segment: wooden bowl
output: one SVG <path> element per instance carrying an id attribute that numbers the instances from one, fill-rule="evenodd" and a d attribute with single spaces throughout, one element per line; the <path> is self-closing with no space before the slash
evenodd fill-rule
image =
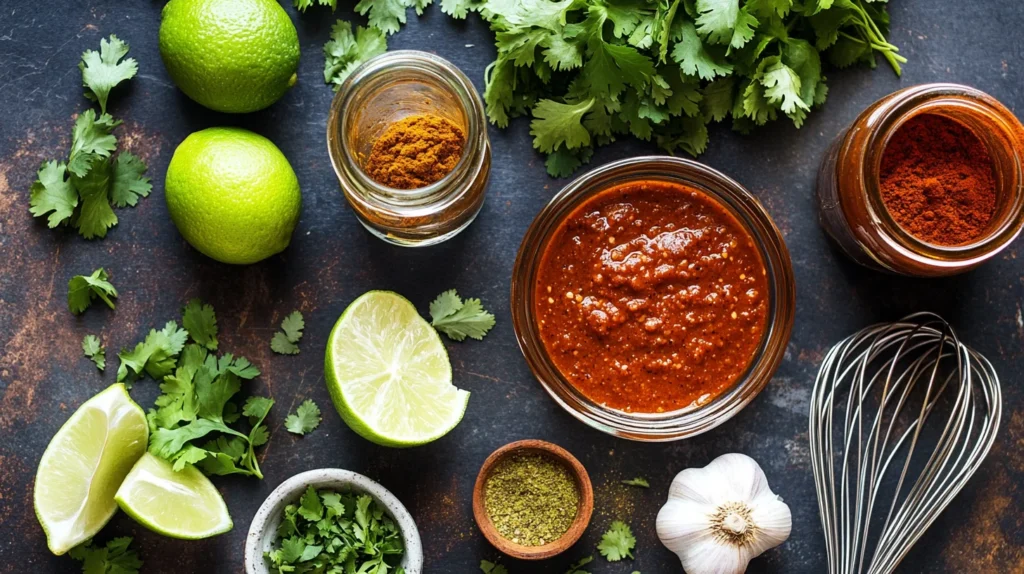
<path id="1" fill-rule="evenodd" d="M 552 557 L 566 550 L 578 540 L 590 522 L 593 509 L 593 489 L 588 473 L 581 463 L 566 450 L 554 444 L 539 440 L 523 440 L 508 444 L 496 450 L 484 461 L 475 483 L 473 495 L 473 510 L 476 523 L 487 540 L 502 553 L 515 558 L 529 560 L 538 560 Z M 503 537 L 496 528 L 487 513 L 484 502 L 484 493 L 486 482 L 497 463 L 511 453 L 532 452 L 546 455 L 565 465 L 575 479 L 580 496 L 580 504 L 575 518 L 567 531 L 557 540 L 538 546 L 528 546 L 515 543 Z"/>

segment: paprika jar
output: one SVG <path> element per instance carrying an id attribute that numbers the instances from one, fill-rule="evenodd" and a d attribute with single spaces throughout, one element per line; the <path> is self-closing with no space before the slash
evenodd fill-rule
<path id="1" fill-rule="evenodd" d="M 945 276 L 967 271 L 997 254 L 1019 235 L 1024 219 L 1024 179 L 1021 154 L 1024 149 L 1024 129 L 1014 115 L 993 97 L 971 87 L 953 84 L 927 84 L 896 91 L 872 104 L 832 142 L 819 171 L 817 186 L 821 225 L 847 255 L 864 266 L 893 273 L 923 277 Z M 892 211 L 886 201 L 896 201 L 883 188 L 883 179 L 891 176 L 882 164 L 889 144 L 894 144 L 894 157 L 899 155 L 909 163 L 900 176 L 916 195 Z M 974 173 L 982 174 L 986 187 L 985 205 L 972 205 L 962 197 L 944 199 L 949 205 L 936 204 L 937 194 L 945 193 L 942 185 L 951 181 L 954 186 L 980 185 L 965 180 Z M 937 219 L 952 204 L 969 219 L 979 213 L 985 216 L 974 223 L 973 233 L 964 239 L 953 229 L 944 229 Z M 965 163 L 962 175 L 947 163 L 936 163 L 935 178 L 921 164 L 920 149 L 938 149 L 937 153 L 957 154 Z M 932 231 L 926 234 L 908 224 L 905 205 L 914 204 L 915 213 Z M 922 141 L 921 120 L 942 126 L 934 141 Z M 947 150 L 940 149 L 952 135 L 959 137 Z M 905 126 L 909 130 L 900 137 L 894 137 Z M 950 241 L 938 240 L 948 235 Z"/>
<path id="2" fill-rule="evenodd" d="M 403 246 L 424 246 L 439 243 L 456 235 L 473 221 L 482 207 L 490 171 L 490 148 L 482 101 L 467 76 L 448 61 L 429 53 L 408 50 L 389 52 L 368 60 L 352 72 L 342 84 L 332 103 L 327 125 L 327 142 L 332 164 L 346 198 L 360 223 L 373 234 L 387 242 Z M 401 189 L 382 184 L 370 177 L 367 165 L 375 144 L 395 123 L 414 116 L 425 116 L 461 132 L 464 138 L 461 154 L 454 166 L 441 178 L 421 187 Z M 410 131 L 407 137 L 416 137 L 416 131 Z"/>

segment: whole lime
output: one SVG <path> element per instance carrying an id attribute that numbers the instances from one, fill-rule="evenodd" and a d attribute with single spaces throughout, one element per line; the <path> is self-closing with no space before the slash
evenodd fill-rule
<path id="1" fill-rule="evenodd" d="M 159 38 L 160 51 L 165 65 L 172 79 L 187 96 L 204 106 L 220 112 L 245 113 L 262 109 L 274 103 L 295 83 L 300 51 L 297 32 L 288 15 L 276 0 L 172 0 L 163 7 Z"/>
<path id="2" fill-rule="evenodd" d="M 219 127 L 202 130 L 189 135 L 176 149 L 167 170 L 165 182 L 165 196 L 170 216 L 185 239 L 200 252 L 221 262 L 235 264 L 253 263 L 285 250 L 300 215 L 301 195 L 298 180 L 288 160 L 270 140 L 244 129 Z"/>

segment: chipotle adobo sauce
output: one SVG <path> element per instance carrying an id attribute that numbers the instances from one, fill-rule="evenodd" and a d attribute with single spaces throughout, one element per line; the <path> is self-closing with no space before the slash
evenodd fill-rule
<path id="1" fill-rule="evenodd" d="M 585 396 L 610 408 L 641 413 L 666 412 L 708 402 L 734 384 L 754 358 L 766 328 L 768 287 L 764 262 L 748 231 L 715 199 L 696 189 L 671 181 L 640 181 L 620 184 L 603 191 L 584 202 L 559 224 L 543 254 L 536 285 L 535 310 L 544 347 L 561 374 Z"/>

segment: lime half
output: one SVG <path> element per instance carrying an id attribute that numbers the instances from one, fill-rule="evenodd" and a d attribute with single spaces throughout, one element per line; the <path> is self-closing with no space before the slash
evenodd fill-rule
<path id="1" fill-rule="evenodd" d="M 187 466 L 180 471 L 174 471 L 170 462 L 146 452 L 134 466 L 115 495 L 115 500 L 122 510 L 144 526 L 164 536 L 182 539 L 201 539 L 224 533 L 232 529 L 233 524 L 223 498 L 209 479 L 193 466 Z"/>
<path id="2" fill-rule="evenodd" d="M 335 406 L 342 418 L 354 431 L 370 441 L 386 446 L 403 447 L 422 445 L 442 437 L 459 423 L 466 409 L 470 393 L 452 385 L 452 369 L 444 346 L 436 330 L 421 317 L 408 300 L 392 292 L 372 291 L 361 296 L 348 306 L 332 330 L 326 351 L 325 370 L 327 385 Z"/>
<path id="3" fill-rule="evenodd" d="M 148 428 L 144 412 L 129 396 L 123 384 L 115 384 L 91 398 L 79 407 L 51 440 L 41 459 L 35 479 L 34 504 L 37 517 L 46 535 L 49 549 L 55 554 L 60 555 L 97 534 L 117 510 L 114 494 L 139 457 L 145 452 L 148 440 Z"/>

